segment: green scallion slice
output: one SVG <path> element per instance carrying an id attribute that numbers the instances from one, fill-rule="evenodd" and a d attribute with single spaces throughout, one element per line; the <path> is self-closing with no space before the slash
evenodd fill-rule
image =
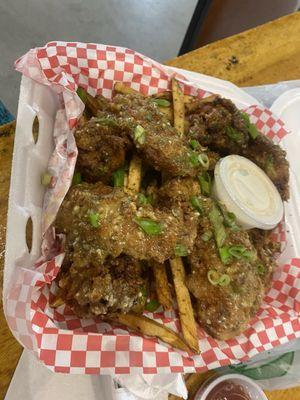
<path id="1" fill-rule="evenodd" d="M 215 286 L 218 285 L 219 280 L 220 278 L 219 273 L 215 270 L 209 270 L 207 274 L 208 281 L 213 285 Z"/>
<path id="2" fill-rule="evenodd" d="M 117 122 L 112 118 L 105 117 L 101 117 L 96 119 L 96 123 L 98 123 L 105 126 L 116 127 L 118 126 Z"/>
<path id="3" fill-rule="evenodd" d="M 185 246 L 181 244 L 177 244 L 175 247 L 174 252 L 175 256 L 178 257 L 186 257 L 188 254 L 188 252 Z"/>
<path id="4" fill-rule="evenodd" d="M 218 208 L 214 205 L 209 213 L 209 218 L 214 230 L 214 234 L 217 245 L 219 248 L 222 247 L 225 241 L 226 237 L 226 233 L 225 229 L 223 225 L 223 219 L 221 214 Z"/>
<path id="5" fill-rule="evenodd" d="M 228 246 L 224 246 L 219 248 L 219 255 L 222 262 L 222 263 L 226 265 L 232 261 L 232 257 L 229 252 L 228 250 L 229 248 Z"/>
<path id="6" fill-rule="evenodd" d="M 146 140 L 146 136 L 144 128 L 140 125 L 137 125 L 134 132 L 134 140 L 141 145 L 143 145 L 144 144 Z"/>
<path id="7" fill-rule="evenodd" d="M 226 132 L 227 136 L 235 142 L 237 142 L 237 143 L 241 141 L 243 137 L 243 135 L 234 128 L 229 126 L 226 127 Z"/>
<path id="8" fill-rule="evenodd" d="M 190 202 L 193 208 L 201 214 L 199 215 L 202 215 L 204 211 L 203 208 L 202 201 L 198 198 L 200 197 L 194 196 L 193 195 L 190 199 Z"/>
<path id="9" fill-rule="evenodd" d="M 41 180 L 41 184 L 44 186 L 49 186 L 51 182 L 52 176 L 52 175 L 48 173 L 44 173 L 43 175 L 42 173 Z"/>
<path id="10" fill-rule="evenodd" d="M 189 143 L 190 147 L 194 150 L 196 150 L 200 148 L 200 145 L 198 141 L 194 139 L 190 140 Z"/>
<path id="11" fill-rule="evenodd" d="M 112 174 L 113 182 L 114 187 L 122 187 L 124 186 L 125 172 L 123 168 L 119 168 L 118 170 L 114 171 L 113 176 Z"/>
<path id="12" fill-rule="evenodd" d="M 160 107 L 169 107 L 171 104 L 169 100 L 161 98 L 159 98 L 151 100 Z"/>
<path id="13" fill-rule="evenodd" d="M 72 183 L 72 185 L 76 185 L 81 183 L 82 181 L 82 177 L 80 172 L 75 172 L 73 176 Z"/>
<path id="14" fill-rule="evenodd" d="M 208 232 L 205 232 L 201 235 L 201 239 L 205 242 L 209 241 L 212 237 L 213 236 L 213 232 L 211 231 L 206 231 Z"/>
<path id="15" fill-rule="evenodd" d="M 145 306 L 145 310 L 150 311 L 148 312 L 153 312 L 157 310 L 158 309 L 160 305 L 156 299 L 152 299 L 148 301 Z"/>
<path id="16" fill-rule="evenodd" d="M 137 218 L 139 217 L 135 218 L 135 221 L 138 225 L 146 234 L 151 235 L 158 235 L 162 233 L 163 229 L 163 224 L 147 218 Z"/>
<path id="17" fill-rule="evenodd" d="M 245 123 L 246 126 L 249 134 L 252 139 L 254 140 L 259 136 L 259 132 L 257 129 L 255 125 L 250 122 L 250 119 L 248 114 L 243 112 L 240 112 L 240 114 Z"/>
<path id="18" fill-rule="evenodd" d="M 230 246 L 228 249 L 229 254 L 237 259 L 241 259 L 246 250 L 247 250 L 245 246 L 241 245 L 237 245 L 233 246 Z"/>
<path id="19" fill-rule="evenodd" d="M 206 196 L 210 196 L 211 192 L 211 178 L 208 172 L 206 171 L 201 175 L 199 176 L 199 180 L 201 188 L 201 190 L 202 194 Z"/>
<path id="20" fill-rule="evenodd" d="M 79 97 L 84 104 L 86 104 L 87 98 L 87 93 L 83 88 L 79 87 L 78 88 L 76 92 Z"/>
<path id="21" fill-rule="evenodd" d="M 258 274 L 263 275 L 265 272 L 265 266 L 262 264 L 257 264 L 257 270 Z"/>
<path id="22" fill-rule="evenodd" d="M 199 154 L 198 158 L 200 163 L 203 167 L 204 169 L 208 169 L 209 167 L 209 159 L 206 153 L 203 153 Z"/>
<path id="23" fill-rule="evenodd" d="M 198 166 L 200 162 L 199 158 L 199 154 L 198 153 L 194 151 L 190 151 L 189 154 L 189 160 L 190 164 L 194 167 Z"/>
<path id="24" fill-rule="evenodd" d="M 137 198 L 138 205 L 141 206 L 149 204 L 149 202 L 147 196 L 146 196 L 142 193 L 138 193 Z"/>
<path id="25" fill-rule="evenodd" d="M 225 274 L 222 274 L 219 280 L 218 284 L 221 286 L 228 286 L 230 282 L 230 278 L 229 275 Z"/>
<path id="26" fill-rule="evenodd" d="M 100 225 L 100 217 L 99 213 L 91 212 L 88 215 L 89 221 L 92 226 L 96 228 L 98 228 Z"/>

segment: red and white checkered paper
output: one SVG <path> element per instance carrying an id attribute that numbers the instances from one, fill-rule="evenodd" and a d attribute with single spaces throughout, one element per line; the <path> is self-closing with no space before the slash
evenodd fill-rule
<path id="1" fill-rule="evenodd" d="M 41 83 L 52 86 L 60 95 L 64 109 L 59 111 L 55 130 L 56 150 L 50 161 L 52 167 L 64 176 L 57 179 L 53 189 L 48 190 L 45 203 L 43 226 L 45 230 L 42 259 L 31 269 L 17 267 L 5 306 L 7 320 L 11 329 L 23 346 L 33 350 L 41 361 L 52 370 L 58 372 L 88 374 L 166 373 L 203 371 L 246 360 L 260 352 L 270 349 L 300 336 L 299 304 L 300 300 L 300 260 L 291 256 L 284 265 L 279 265 L 273 282 L 258 313 L 244 333 L 231 340 L 221 341 L 212 338 L 198 327 L 201 355 L 191 355 L 169 347 L 157 339 L 147 338 L 118 326 L 113 326 L 98 319 L 79 319 L 64 305 L 53 311 L 49 306 L 49 300 L 55 287 L 51 283 L 57 274 L 63 259 L 63 238 L 54 236 L 51 227 L 47 229 L 54 217 L 58 207 L 69 186 L 76 159 L 77 151 L 71 131 L 67 132 L 67 121 L 72 129 L 84 106 L 75 93 L 78 85 L 85 88 L 93 95 L 100 93 L 110 99 L 112 95 L 114 82 L 120 81 L 145 94 L 151 94 L 170 89 L 170 79 L 174 76 L 180 81 L 185 93 L 204 98 L 208 93 L 162 65 L 129 49 L 95 44 L 51 42 L 44 47 L 32 50 L 16 62 L 16 68 L 24 74 Z M 269 110 L 256 106 L 251 106 L 246 111 L 259 129 L 278 143 L 287 133 L 282 123 Z M 150 317 L 179 332 L 180 328 L 177 311 L 145 313 Z M 274 236 L 275 240 L 285 243 L 285 232 L 282 224 Z M 64 157 L 57 157 L 62 153 Z"/>

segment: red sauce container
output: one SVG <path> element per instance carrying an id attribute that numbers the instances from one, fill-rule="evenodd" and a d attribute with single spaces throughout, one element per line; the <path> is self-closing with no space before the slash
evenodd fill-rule
<path id="1" fill-rule="evenodd" d="M 227 374 L 217 377 L 213 377 L 205 382 L 203 384 L 198 391 L 195 396 L 195 400 L 268 400 L 262 389 L 252 380 L 242 375 L 238 374 Z"/>

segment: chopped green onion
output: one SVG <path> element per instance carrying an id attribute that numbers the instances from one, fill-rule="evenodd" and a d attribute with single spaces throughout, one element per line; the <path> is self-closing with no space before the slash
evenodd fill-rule
<path id="1" fill-rule="evenodd" d="M 146 196 L 142 193 L 138 193 L 137 197 L 137 201 L 140 206 L 149 204 L 149 202 L 147 196 Z"/>
<path id="2" fill-rule="evenodd" d="M 236 218 L 235 214 L 226 210 L 225 206 L 221 203 L 219 201 L 218 205 L 223 217 L 224 222 L 224 226 L 228 227 L 235 231 L 239 230 L 239 228 L 237 224 L 236 223 Z"/>
<path id="3" fill-rule="evenodd" d="M 226 233 L 225 229 L 223 225 L 223 219 L 221 214 L 218 208 L 214 205 L 209 213 L 209 218 L 214 230 L 215 239 L 218 247 L 222 247 L 225 241 L 226 237 Z"/>
<path id="4" fill-rule="evenodd" d="M 208 281 L 213 285 L 215 286 L 218 285 L 219 280 L 220 278 L 218 272 L 215 270 L 209 270 L 207 274 Z"/>
<path id="5" fill-rule="evenodd" d="M 194 139 L 190 140 L 189 143 L 190 147 L 194 150 L 196 150 L 200 148 L 200 145 L 198 141 Z"/>
<path id="6" fill-rule="evenodd" d="M 190 202 L 193 208 L 201 214 L 199 215 L 202 215 L 204 210 L 203 209 L 202 201 L 196 196 L 192 196 L 190 199 Z"/>
<path id="7" fill-rule="evenodd" d="M 112 118 L 102 117 L 96 119 L 96 123 L 98 123 L 105 126 L 117 127 L 118 125 L 116 121 Z"/>
<path id="8" fill-rule="evenodd" d="M 113 183 L 114 187 L 123 187 L 124 185 L 124 183 L 125 173 L 123 168 L 119 168 L 118 170 L 114 171 L 113 176 L 112 174 L 113 179 Z"/>
<path id="9" fill-rule="evenodd" d="M 229 248 L 228 246 L 224 246 L 219 248 L 219 252 L 220 258 L 223 264 L 225 264 L 225 265 L 231 262 L 232 261 L 232 257 L 229 252 Z"/>
<path id="10" fill-rule="evenodd" d="M 190 151 L 189 156 L 189 161 L 193 167 L 194 167 L 198 166 L 200 162 L 199 159 L 199 154 L 193 151 Z"/>
<path id="11" fill-rule="evenodd" d="M 84 104 L 86 104 L 87 98 L 87 93 L 83 88 L 79 87 L 78 88 L 76 92 L 79 97 Z"/>
<path id="12" fill-rule="evenodd" d="M 229 275 L 225 274 L 222 274 L 219 280 L 218 284 L 221 286 L 228 286 L 230 282 L 230 278 Z"/>
<path id="13" fill-rule="evenodd" d="M 226 132 L 227 136 L 235 142 L 240 142 L 242 140 L 243 136 L 242 134 L 232 127 L 228 126 L 226 128 Z"/>
<path id="14" fill-rule="evenodd" d="M 163 224 L 147 218 L 138 218 L 138 216 L 135 220 L 135 221 L 144 232 L 149 235 L 158 235 L 162 233 L 163 228 Z"/>
<path id="15" fill-rule="evenodd" d="M 188 254 L 188 252 L 185 246 L 181 244 L 177 244 L 175 247 L 174 252 L 176 257 L 186 257 Z"/>
<path id="16" fill-rule="evenodd" d="M 72 185 L 76 185 L 81 183 L 82 181 L 82 177 L 80 172 L 75 172 L 73 176 L 72 183 Z"/>
<path id="17" fill-rule="evenodd" d="M 157 310 L 158 309 L 160 305 L 156 299 L 152 299 L 146 303 L 145 310 L 150 311 L 148 312 L 153 312 Z"/>
<path id="18" fill-rule="evenodd" d="M 266 159 L 265 165 L 265 169 L 267 173 L 268 175 L 268 173 L 272 173 L 274 170 L 274 159 L 272 154 L 269 154 Z"/>
<path id="19" fill-rule="evenodd" d="M 41 180 L 41 184 L 44 186 L 49 186 L 50 182 L 51 184 L 52 175 L 51 175 L 48 173 L 44 173 L 43 175 L 42 173 Z"/>
<path id="20" fill-rule="evenodd" d="M 234 257 L 238 259 L 241 259 L 246 250 L 247 250 L 245 246 L 241 245 L 236 245 L 234 246 L 230 246 L 228 249 L 229 254 Z"/>
<path id="21" fill-rule="evenodd" d="M 204 169 L 208 169 L 209 167 L 209 159 L 206 153 L 201 153 L 203 154 L 199 154 L 198 158 L 200 163 L 204 168 Z"/>
<path id="22" fill-rule="evenodd" d="M 96 228 L 98 228 L 100 224 L 100 217 L 99 213 L 90 212 L 88 215 L 89 220 L 91 225 Z"/>
<path id="23" fill-rule="evenodd" d="M 258 274 L 263 275 L 265 272 L 265 266 L 262 264 L 258 264 L 257 266 L 257 270 Z"/>
<path id="24" fill-rule="evenodd" d="M 255 125 L 254 124 L 250 124 L 248 128 L 248 132 L 252 139 L 255 140 L 259 135 L 259 133 Z"/>
<path id="25" fill-rule="evenodd" d="M 143 145 L 145 143 L 146 137 L 145 131 L 143 127 L 141 125 L 137 125 L 134 132 L 134 140 L 140 144 Z"/>
<path id="26" fill-rule="evenodd" d="M 206 196 L 210 196 L 211 190 L 211 177 L 208 172 L 205 171 L 202 175 L 199 176 L 199 180 L 201 188 L 202 194 Z"/>
<path id="27" fill-rule="evenodd" d="M 205 242 L 209 241 L 211 239 L 213 235 L 212 231 L 208 231 L 206 232 L 205 232 L 201 235 L 201 239 Z"/>
<path id="28" fill-rule="evenodd" d="M 161 98 L 156 98 L 158 99 L 154 99 L 153 102 L 159 106 L 162 107 L 169 107 L 171 103 L 170 102 L 169 100 Z"/>
<path id="29" fill-rule="evenodd" d="M 249 115 L 243 112 L 240 112 L 240 114 L 245 123 L 249 134 L 252 139 L 254 140 L 259 136 L 259 132 L 254 124 L 253 125 L 250 121 Z"/>

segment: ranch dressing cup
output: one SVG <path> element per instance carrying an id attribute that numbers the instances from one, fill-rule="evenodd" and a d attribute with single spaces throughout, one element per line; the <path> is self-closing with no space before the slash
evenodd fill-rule
<path id="1" fill-rule="evenodd" d="M 228 210 L 234 213 L 239 224 L 246 229 L 259 228 L 265 230 L 271 230 L 280 222 L 283 216 L 283 203 L 277 189 L 264 171 L 251 161 L 244 157 L 237 155 L 229 155 L 219 160 L 215 168 L 214 173 L 215 177 L 213 187 L 213 197 L 224 204 Z"/>

